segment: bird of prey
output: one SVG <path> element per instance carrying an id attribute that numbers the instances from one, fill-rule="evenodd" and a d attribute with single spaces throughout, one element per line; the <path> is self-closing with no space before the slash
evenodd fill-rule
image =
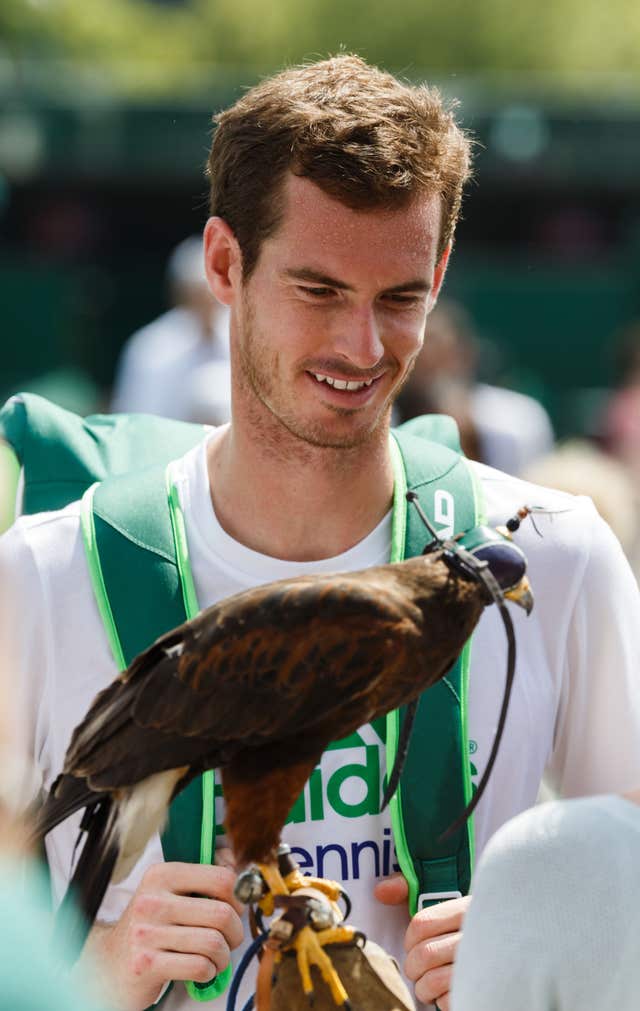
<path id="1" fill-rule="evenodd" d="M 119 881 L 129 873 L 150 837 L 162 827 L 169 802 L 195 776 L 209 769 L 220 769 L 226 806 L 225 823 L 239 870 L 257 863 L 270 893 L 288 892 L 276 863 L 280 834 L 292 805 L 328 745 L 392 710 L 413 701 L 451 669 L 486 605 L 505 596 L 530 609 L 532 600 L 526 579 L 524 554 L 504 535 L 485 528 L 471 554 L 457 541 L 433 538 L 422 556 L 353 573 L 301 576 L 250 589 L 218 603 L 158 639 L 96 697 L 82 723 L 74 730 L 63 768 L 41 810 L 35 832 L 41 837 L 78 809 L 86 809 L 81 827 L 87 835 L 71 883 L 89 923 L 93 921 L 110 880 Z M 395 769 L 387 793 L 393 792 L 399 776 Z"/>

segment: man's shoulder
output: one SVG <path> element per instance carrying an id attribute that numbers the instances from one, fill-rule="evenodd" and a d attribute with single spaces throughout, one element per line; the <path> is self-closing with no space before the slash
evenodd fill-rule
<path id="1" fill-rule="evenodd" d="M 31 554 L 39 563 L 55 562 L 59 558 L 69 558 L 69 553 L 78 543 L 80 536 L 80 501 L 74 501 L 61 510 L 43 512 L 19 516 L 13 524 L 0 538 L 0 557 L 7 563 L 19 563 L 21 558 Z"/>
<path id="2" fill-rule="evenodd" d="M 537 524 L 543 523 L 552 536 L 554 531 L 565 535 L 575 526 L 574 519 L 586 524 L 598 523 L 599 516 L 589 496 L 574 494 L 537 484 L 474 461 L 469 462 L 483 492 L 484 509 L 488 522 L 492 524 L 503 523 L 518 510 L 527 507 L 548 512 L 548 516 L 533 514 Z M 527 525 L 532 525 L 529 521 L 525 521 Z"/>
<path id="3" fill-rule="evenodd" d="M 590 498 L 535 484 L 478 463 L 471 463 L 481 488 L 486 519 L 490 526 L 502 525 L 526 506 L 534 512 L 523 519 L 514 537 L 515 542 L 523 549 L 532 567 L 538 567 L 538 580 L 547 571 L 552 572 L 555 580 L 574 582 L 583 575 L 590 561 L 605 558 L 611 566 L 615 560 L 625 565 L 620 547 L 610 528 L 598 513 Z"/>
<path id="4" fill-rule="evenodd" d="M 24 637 L 32 635 L 34 624 L 47 615 L 55 614 L 55 622 L 68 622 L 69 617 L 78 614 L 74 606 L 77 596 L 88 597 L 90 584 L 80 528 L 79 502 L 55 512 L 45 512 L 20 517 L 0 538 L 0 590 L 5 592 L 10 602 L 9 613 L 17 615 L 18 627 L 9 633 Z M 30 623 L 24 623 L 22 616 L 30 614 Z M 38 638 L 45 634 L 43 625 L 37 632 Z M 74 627 L 73 618 L 68 627 Z"/>

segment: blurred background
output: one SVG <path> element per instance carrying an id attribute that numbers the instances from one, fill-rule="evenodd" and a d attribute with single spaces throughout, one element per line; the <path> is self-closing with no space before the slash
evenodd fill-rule
<path id="1" fill-rule="evenodd" d="M 634 504 L 640 472 L 640 6 L 633 0 L 557 0 L 552 4 L 498 0 L 394 0 L 272 0 L 69 0 L 3 0 L 0 4 L 0 395 L 29 388 L 81 413 L 139 406 L 125 391 L 140 387 L 135 364 L 165 361 L 170 306 L 197 315 L 190 337 L 182 337 L 194 364 L 187 403 L 149 408 L 199 420 L 221 420 L 225 410 L 224 315 L 197 307 L 197 283 L 175 246 L 200 231 L 206 218 L 205 160 L 211 134 L 211 116 L 264 75 L 288 63 L 351 50 L 407 79 L 429 81 L 460 102 L 459 119 L 477 138 L 475 180 L 469 188 L 430 357 L 416 374 L 421 383 L 400 406 L 400 417 L 422 409 L 448 410 L 459 418 L 470 454 L 520 473 L 553 450 L 555 440 L 580 439 L 577 448 L 621 460 Z M 166 332 L 143 335 L 122 359 L 127 339 L 159 316 Z M 216 343 L 215 353 L 194 350 L 199 330 Z M 580 458 L 590 475 L 595 457 Z"/>

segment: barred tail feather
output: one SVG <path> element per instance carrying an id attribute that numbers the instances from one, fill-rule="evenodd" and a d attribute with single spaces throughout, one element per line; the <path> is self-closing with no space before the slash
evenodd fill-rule
<path id="1" fill-rule="evenodd" d="M 68 775 L 61 775 L 55 782 L 39 810 L 34 813 L 34 826 L 31 835 L 31 841 L 36 844 L 41 844 L 48 833 L 72 814 L 94 803 L 99 795 L 89 787 L 84 779 Z"/>

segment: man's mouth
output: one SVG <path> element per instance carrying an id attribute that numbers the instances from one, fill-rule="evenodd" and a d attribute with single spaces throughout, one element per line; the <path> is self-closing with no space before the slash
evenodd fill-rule
<path id="1" fill-rule="evenodd" d="M 334 378 L 325 374 L 312 372 L 311 374 L 317 382 L 326 384 L 335 389 L 340 390 L 357 391 L 371 386 L 375 379 L 371 379 L 364 381 L 347 380 Z"/>

